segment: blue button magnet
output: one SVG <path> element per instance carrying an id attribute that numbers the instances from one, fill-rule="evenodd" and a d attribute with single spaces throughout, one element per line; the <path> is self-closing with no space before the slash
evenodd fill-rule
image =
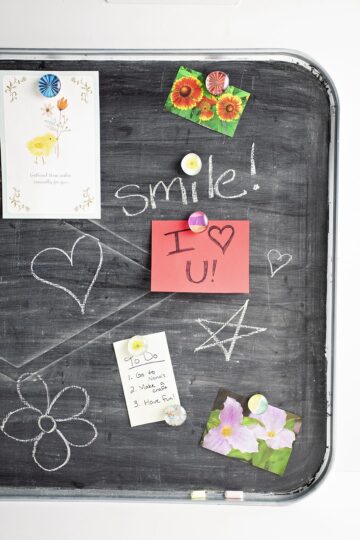
<path id="1" fill-rule="evenodd" d="M 50 98 L 54 97 L 59 93 L 61 88 L 61 84 L 60 80 L 56 75 L 52 74 L 45 74 L 39 79 L 38 86 L 39 90 L 44 97 Z"/>

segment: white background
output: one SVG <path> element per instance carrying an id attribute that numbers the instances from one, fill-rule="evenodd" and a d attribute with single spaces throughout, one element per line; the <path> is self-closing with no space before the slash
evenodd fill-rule
<path id="1" fill-rule="evenodd" d="M 329 474 L 315 491 L 295 504 L 278 507 L 229 507 L 194 504 L 163 504 L 72 502 L 0 502 L 0 537 L 8 540 L 24 538 L 28 540 L 57 539 L 148 539 L 169 540 L 201 538 L 223 540 L 249 537 L 293 540 L 305 537 L 343 539 L 359 537 L 360 483 L 360 416 L 359 317 L 358 313 L 360 268 L 360 255 L 357 246 L 360 186 L 359 169 L 360 82 L 359 69 L 360 0 L 244 0 L 236 6 L 205 6 L 123 5 L 108 4 L 103 0 L 0 0 L 0 47 L 167 48 L 284 48 L 302 51 L 317 60 L 331 75 L 339 93 L 341 106 L 338 247 L 337 332 L 335 442 L 335 453 Z"/>

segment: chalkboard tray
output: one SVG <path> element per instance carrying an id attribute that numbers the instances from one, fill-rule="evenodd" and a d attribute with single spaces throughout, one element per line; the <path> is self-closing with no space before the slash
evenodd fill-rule
<path id="1" fill-rule="evenodd" d="M 0 494 L 4 497 L 83 497 L 190 500 L 193 490 L 206 490 L 206 500 L 228 503 L 224 491 L 238 491 L 243 501 L 287 501 L 305 493 L 323 477 L 331 456 L 335 217 L 338 101 L 332 82 L 322 68 L 297 53 L 273 51 L 39 51 L 1 50 L 0 70 L 98 70 L 100 78 L 102 220 L 0 220 L 0 420 L 21 406 L 15 381 L 29 373 L 41 375 L 52 398 L 62 390 L 69 413 L 79 406 L 68 387 L 78 386 L 86 389 L 89 399 L 86 416 L 97 428 L 97 438 L 89 447 L 73 447 L 67 464 L 52 473 L 42 470 L 33 459 L 33 443 L 21 443 L 0 433 Z M 152 219 L 186 219 L 194 209 L 203 209 L 211 219 L 249 219 L 251 223 L 250 264 L 251 289 L 248 295 L 150 293 L 150 228 Z M 237 460 L 226 458 L 200 448 L 199 441 L 216 394 L 221 387 L 246 396 L 260 390 L 271 403 L 300 415 L 304 420 L 285 475 L 280 477 Z M 188 415 L 186 423 L 176 430 L 161 422 L 131 429 L 112 343 L 132 335 L 166 331 L 179 393 Z M 230 74 L 232 84 L 252 93 L 233 139 L 164 112 L 165 100 L 180 64 L 205 73 L 218 68 Z M 44 248 L 54 246 L 68 252 L 82 234 L 98 238 L 103 252 L 103 263 L 83 315 L 74 299 L 63 291 L 34 280 L 29 267 L 33 256 Z M 267 327 L 267 331 L 240 342 L 228 363 L 217 347 L 195 353 L 205 334 L 197 319 L 226 321 L 248 298 L 247 323 Z M 168 198 L 160 188 L 154 204 L 135 216 L 127 216 L 123 208 L 135 213 L 149 196 L 149 185 L 177 177 L 179 160 L 189 150 L 201 155 L 205 166 L 197 178 L 198 202 L 182 203 L 178 186 L 173 186 Z M 235 191 L 247 190 L 244 198 L 209 197 L 209 160 L 211 155 L 216 178 L 229 167 L 236 171 Z M 67 288 L 84 292 L 97 259 L 90 247 L 83 250 L 84 270 L 78 280 L 68 275 L 66 267 L 57 268 L 55 277 Z M 292 255 L 292 261 L 272 278 L 267 254 L 272 248 Z M 41 406 L 45 385 L 33 383 L 26 399 Z M 130 184 L 141 197 L 118 199 L 119 188 Z M 48 457 L 57 460 L 60 449 L 49 443 Z"/>

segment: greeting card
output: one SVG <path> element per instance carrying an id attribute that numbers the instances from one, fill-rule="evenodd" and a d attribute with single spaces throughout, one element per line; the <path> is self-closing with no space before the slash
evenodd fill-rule
<path id="1" fill-rule="evenodd" d="M 250 95 L 250 93 L 231 85 L 227 87 L 225 91 L 221 95 L 217 96 L 210 94 L 206 87 L 204 74 L 195 70 L 180 66 L 172 87 L 165 104 L 165 110 L 205 127 L 231 137 L 233 137 Z"/>
<path id="2" fill-rule="evenodd" d="M 39 71 L 0 71 L 0 127 L 3 194 L 3 218 L 101 218 L 100 181 L 99 95 L 98 82 L 98 72 L 56 72 L 56 79 L 59 83 L 56 93 L 53 97 L 47 97 L 40 92 L 39 81 L 46 73 Z"/>

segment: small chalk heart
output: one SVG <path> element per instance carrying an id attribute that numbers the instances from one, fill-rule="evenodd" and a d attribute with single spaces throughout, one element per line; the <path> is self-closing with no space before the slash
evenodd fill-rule
<path id="1" fill-rule="evenodd" d="M 277 272 L 290 263 L 293 257 L 289 253 L 285 253 L 281 254 L 281 252 L 276 249 L 272 249 L 267 253 L 267 257 L 270 266 L 271 278 L 273 278 Z"/>

